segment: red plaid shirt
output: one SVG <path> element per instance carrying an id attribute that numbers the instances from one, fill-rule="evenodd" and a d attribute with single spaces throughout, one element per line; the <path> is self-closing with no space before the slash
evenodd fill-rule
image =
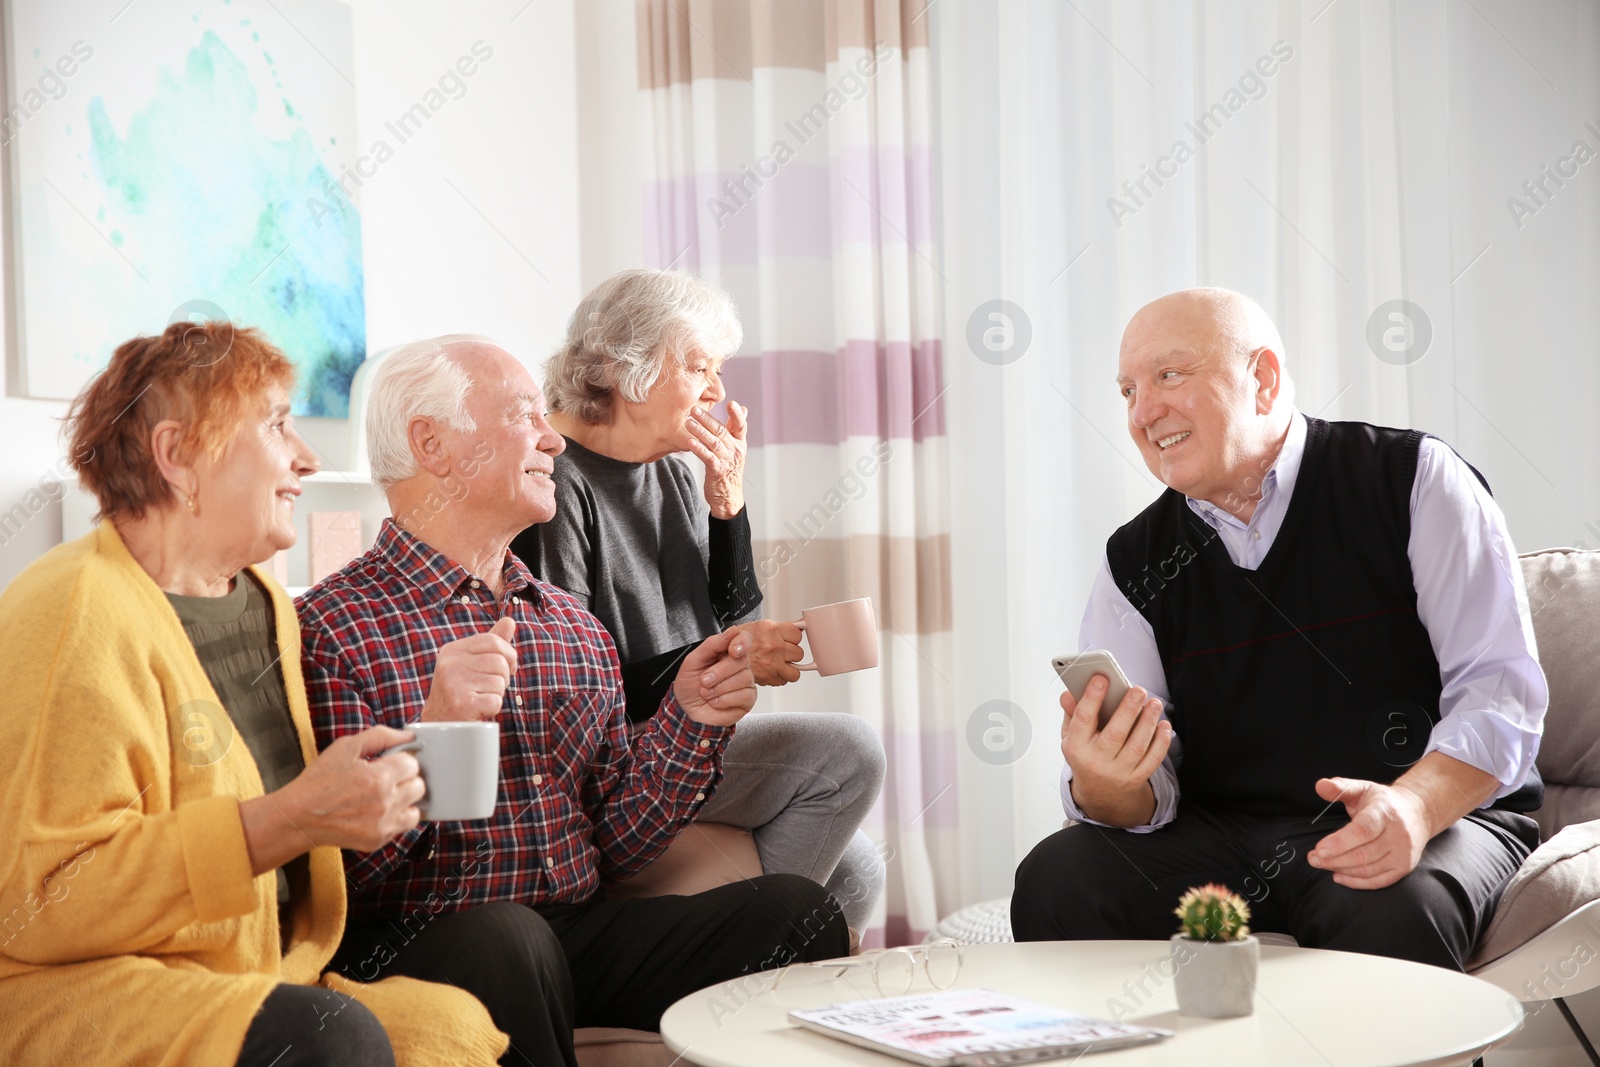
<path id="1" fill-rule="evenodd" d="M 503 571 L 506 595 L 504 609 L 475 577 L 387 519 L 374 548 L 299 598 L 304 674 L 319 747 L 376 724 L 400 727 L 421 715 L 440 647 L 453 640 L 486 632 L 503 613 L 515 619 L 518 665 L 500 715 L 501 755 L 498 803 L 491 819 L 424 824 L 369 854 L 344 853 L 352 919 L 457 909 L 505 899 L 535 904 L 583 902 L 602 883 L 623 880 L 658 856 L 703 804 L 721 778 L 721 754 L 733 729 L 701 725 L 687 718 L 671 693 L 631 747 L 615 648 L 601 624 L 569 593 L 534 579 L 519 559 L 508 551 Z"/>

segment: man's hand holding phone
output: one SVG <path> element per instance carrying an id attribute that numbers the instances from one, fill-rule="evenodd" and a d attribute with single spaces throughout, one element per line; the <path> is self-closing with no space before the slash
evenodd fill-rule
<path id="1" fill-rule="evenodd" d="M 1159 699 L 1150 699 L 1143 687 L 1131 687 L 1103 727 L 1099 725 L 1108 683 L 1107 675 L 1097 674 L 1089 680 L 1080 702 L 1069 689 L 1059 698 L 1064 714 L 1061 736 L 1061 750 L 1072 771 L 1071 789 L 1073 801 L 1087 817 L 1112 826 L 1137 826 L 1147 824 L 1155 814 L 1155 796 L 1149 780 L 1167 754 L 1173 735 L 1171 724 L 1161 718 L 1163 705 Z"/>

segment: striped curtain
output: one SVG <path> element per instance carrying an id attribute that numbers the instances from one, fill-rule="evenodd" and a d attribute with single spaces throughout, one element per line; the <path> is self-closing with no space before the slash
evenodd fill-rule
<path id="1" fill-rule="evenodd" d="M 931 86 L 924 0 L 638 0 L 639 60 L 648 153 L 643 161 L 645 248 L 649 265 L 692 271 L 734 294 L 747 340 L 723 371 L 729 395 L 750 407 L 752 424 L 747 490 L 768 617 L 796 617 L 804 607 L 860 597 L 873 599 L 882 632 L 879 669 L 762 691 L 760 710 L 846 711 L 880 727 L 890 762 L 884 795 L 865 828 L 887 859 L 888 889 L 867 944 L 918 941 L 953 904 L 960 877 L 955 838 L 957 742 L 952 692 L 946 429 L 939 335 L 940 258 L 933 239 L 930 167 Z"/>

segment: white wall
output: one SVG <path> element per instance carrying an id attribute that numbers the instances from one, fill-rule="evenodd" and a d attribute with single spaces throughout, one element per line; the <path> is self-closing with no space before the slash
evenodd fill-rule
<path id="1" fill-rule="evenodd" d="M 557 344 L 579 295 L 577 59 L 573 0 L 478 0 L 445 5 L 414 0 L 351 0 L 358 134 L 347 155 L 332 159 L 335 170 L 386 137 L 384 124 L 409 108 L 480 39 L 494 52 L 466 82 L 468 91 L 446 105 L 366 181 L 361 191 L 369 351 L 443 332 L 481 332 L 497 337 L 532 368 Z M 13 293 L 6 274 L 4 284 L 7 327 L 6 390 L 0 401 L 0 586 L 61 538 L 60 507 L 40 494 L 27 497 L 53 465 L 60 471 L 56 421 L 66 404 L 17 398 L 12 352 Z M 301 426 L 332 468 L 348 466 L 345 420 L 306 419 Z M 45 504 L 13 535 L 3 516 L 17 504 Z M 322 490 L 305 504 L 318 507 L 356 506 Z M 115 30 L 96 26 L 97 42 L 113 48 Z M 186 21 L 189 13 L 166 0 L 152 0 Z M 9 225 L 0 225 L 0 244 L 9 243 Z"/>
<path id="2" fill-rule="evenodd" d="M 643 266 L 643 195 L 639 179 L 644 167 L 639 153 L 644 150 L 643 105 L 638 86 L 637 8 L 634 0 L 578 0 L 575 15 L 579 173 L 583 176 L 579 193 L 582 286 L 585 292 L 609 275 L 623 269 Z"/>
<path id="3" fill-rule="evenodd" d="M 411 106 L 447 67 L 481 38 L 495 53 L 468 82 L 467 94 L 451 102 L 362 189 L 369 349 L 374 351 L 421 336 L 467 330 L 495 335 L 525 362 L 535 365 L 556 345 L 578 296 L 577 134 L 573 0 L 543 0 L 439 4 L 415 0 L 353 0 L 357 97 L 363 146 L 383 135 L 382 124 Z"/>

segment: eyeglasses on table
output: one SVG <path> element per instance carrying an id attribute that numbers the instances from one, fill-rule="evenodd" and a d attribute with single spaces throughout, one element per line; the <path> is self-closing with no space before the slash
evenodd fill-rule
<path id="1" fill-rule="evenodd" d="M 928 944 L 866 951 L 859 956 L 787 965 L 779 970 L 766 992 L 775 992 L 791 973 L 827 973 L 828 979 L 838 979 L 853 970 L 868 970 L 879 995 L 885 997 L 903 996 L 910 992 L 919 969 L 933 988 L 941 990 L 950 988 L 958 978 L 963 961 L 962 944 L 951 939 L 942 939 Z"/>

